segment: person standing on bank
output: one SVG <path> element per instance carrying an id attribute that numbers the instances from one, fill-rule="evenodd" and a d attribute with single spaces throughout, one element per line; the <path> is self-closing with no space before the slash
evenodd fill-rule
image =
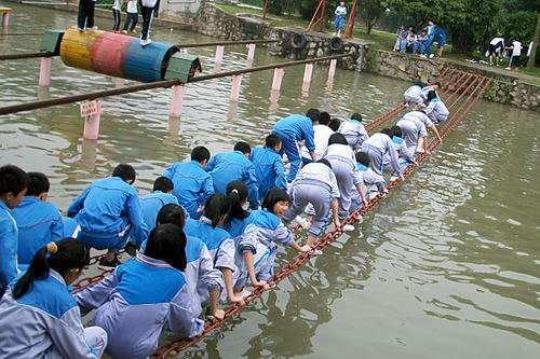
<path id="1" fill-rule="evenodd" d="M 94 12 L 96 0 L 79 0 L 78 19 L 78 30 L 83 31 L 88 28 L 94 28 Z"/>
<path id="2" fill-rule="evenodd" d="M 340 36 L 341 32 L 345 27 L 346 20 L 345 17 L 347 14 L 347 9 L 345 5 L 345 1 L 340 1 L 335 11 L 335 14 L 334 25 L 336 29 L 336 35 L 334 36 Z"/>
<path id="3" fill-rule="evenodd" d="M 138 20 L 138 15 L 137 0 L 128 0 L 127 3 L 127 15 L 122 32 L 122 33 L 127 34 L 128 30 L 130 32 L 134 32 L 134 30 L 137 24 Z"/>
<path id="4" fill-rule="evenodd" d="M 159 10 L 159 0 L 141 0 L 141 10 L 143 21 L 141 36 L 140 44 L 144 47 L 151 43 L 150 36 L 150 30 L 151 24 L 153 17 L 157 17 Z"/>
<path id="5" fill-rule="evenodd" d="M 112 30 L 117 33 L 120 29 L 121 19 L 121 10 L 122 0 L 114 0 L 112 7 L 113 21 L 113 28 Z"/>

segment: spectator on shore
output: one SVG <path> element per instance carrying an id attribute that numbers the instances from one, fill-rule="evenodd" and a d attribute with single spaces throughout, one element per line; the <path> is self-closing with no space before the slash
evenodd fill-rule
<path id="1" fill-rule="evenodd" d="M 493 38 L 490 42 L 487 52 L 486 56 L 489 57 L 489 61 L 490 65 L 493 65 L 493 58 L 495 58 L 495 64 L 497 65 L 500 59 L 502 59 L 505 45 L 504 44 L 504 38 L 498 36 L 498 37 Z"/>
<path id="2" fill-rule="evenodd" d="M 511 52 L 510 58 L 508 66 L 505 70 L 512 70 L 512 67 L 518 67 L 520 63 L 522 50 L 523 48 L 522 43 L 516 40 L 514 40 L 513 42 L 512 40 L 512 45 L 507 48 L 512 51 Z"/>
<path id="3" fill-rule="evenodd" d="M 345 17 L 347 14 L 347 9 L 344 1 L 340 1 L 335 11 L 335 15 L 334 24 L 336 31 L 336 35 L 334 35 L 339 37 L 341 32 L 345 27 L 346 21 Z"/>

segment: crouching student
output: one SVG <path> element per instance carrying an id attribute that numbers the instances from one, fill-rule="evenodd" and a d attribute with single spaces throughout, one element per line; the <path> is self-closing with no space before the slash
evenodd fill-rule
<path id="1" fill-rule="evenodd" d="M 228 298 L 231 303 L 239 303 L 243 302 L 242 297 L 235 294 L 233 288 L 233 274 L 236 270 L 235 261 L 236 246 L 234 241 L 229 233 L 218 227 L 223 226 L 227 219 L 230 209 L 230 203 L 228 199 L 225 195 L 215 194 L 206 203 L 203 216 L 198 220 L 188 220 L 184 228 L 186 235 L 196 237 L 202 239 L 209 251 L 215 268 L 221 271 L 223 277 Z M 210 306 L 217 306 L 218 298 L 209 297 Z"/>
<path id="2" fill-rule="evenodd" d="M 427 105 L 422 111 L 430 118 L 432 122 L 437 124 L 445 122 L 448 118 L 449 114 L 449 111 L 444 103 L 437 95 L 435 90 L 431 90 L 427 95 L 426 101 Z"/>
<path id="3" fill-rule="evenodd" d="M 362 116 L 358 113 L 354 113 L 349 120 L 342 123 L 338 131 L 340 134 L 344 135 L 348 143 L 352 148 L 355 152 L 360 150 L 363 143 L 369 136 L 362 122 Z"/>
<path id="4" fill-rule="evenodd" d="M 206 147 L 198 146 L 191 151 L 191 162 L 176 162 L 167 167 L 162 175 L 172 180 L 174 189 L 173 193 L 177 198 L 179 203 L 188 213 L 190 217 L 197 219 L 201 216 L 203 206 L 206 201 L 214 192 L 214 186 L 212 178 L 205 169 L 210 159 L 210 152 Z"/>
<path id="5" fill-rule="evenodd" d="M 242 181 L 234 181 L 228 184 L 226 193 L 230 204 L 230 212 L 223 227 L 233 239 L 238 238 L 244 231 L 247 224 L 247 220 L 250 214 L 249 210 L 249 204 L 247 198 L 247 194 L 248 192 L 247 187 Z"/>
<path id="6" fill-rule="evenodd" d="M 219 300 L 223 287 L 223 282 L 221 274 L 219 270 L 215 269 L 211 254 L 204 243 L 200 238 L 189 235 L 187 235 L 187 242 L 185 250 L 187 265 L 185 270 L 188 292 L 192 300 L 196 318 L 203 313 L 203 305 L 207 299 L 210 299 L 208 315 L 221 319 L 224 317 L 224 311 L 219 308 Z M 179 205 L 169 204 L 163 207 L 158 214 L 157 222 L 158 226 L 168 223 L 174 224 L 184 230 L 186 220 L 184 211 Z"/>
<path id="7" fill-rule="evenodd" d="M 169 178 L 161 176 L 154 181 L 153 188 L 153 192 L 141 197 L 140 201 L 144 220 L 147 225 L 149 230 L 155 229 L 157 216 L 162 207 L 167 204 L 174 204 L 179 205 L 177 198 L 172 193 L 174 187 L 173 183 Z M 186 217 L 189 217 L 186 211 Z M 139 242 L 138 247 L 141 246 Z"/>
<path id="8" fill-rule="evenodd" d="M 306 252 L 311 249 L 308 245 L 301 246 L 295 242 L 293 235 L 281 221 L 287 210 L 290 200 L 286 192 L 280 189 L 275 188 L 269 191 L 262 204 L 262 209 L 253 211 L 249 218 L 246 228 L 238 243 L 238 253 L 242 256 L 237 260 L 239 272 L 235 286 L 235 292 L 241 292 L 246 285 L 248 278 L 253 287 L 261 287 L 265 289 L 269 288 L 268 282 L 272 277 L 274 273 L 274 264 L 277 252 L 277 244 L 291 247 L 299 252 Z"/>
<path id="9" fill-rule="evenodd" d="M 258 208 L 259 203 L 258 198 L 259 193 L 254 164 L 250 161 L 251 153 L 251 147 L 248 143 L 240 141 L 234 145 L 234 150 L 230 152 L 220 153 L 214 155 L 208 164 L 207 169 L 213 180 L 215 192 L 225 194 L 227 185 L 231 182 L 237 180 L 244 182 L 248 188 L 248 197 L 250 204 L 250 208 L 254 209 Z"/>
<path id="10" fill-rule="evenodd" d="M 18 167 L 11 165 L 0 166 L 0 297 L 7 286 L 18 274 L 18 231 L 17 224 L 10 211 L 19 205 L 23 199 L 26 193 L 29 180 L 27 173 Z"/>
<path id="11" fill-rule="evenodd" d="M 361 193 L 355 193 L 353 196 L 353 202 L 352 207 L 355 209 L 360 208 L 361 201 L 366 201 L 376 196 L 380 193 L 384 194 L 388 192 L 386 189 L 386 181 L 383 176 L 376 173 L 370 167 L 370 160 L 368 155 L 363 152 L 356 152 L 355 157 L 357 162 L 355 176 L 357 176 L 357 181 L 362 181 L 366 189 L 365 198 L 362 198 Z"/>
<path id="12" fill-rule="evenodd" d="M 289 191 L 291 197 L 292 205 L 287 211 L 283 217 L 284 221 L 288 223 L 292 221 L 305 210 L 309 203 L 313 206 L 314 213 L 311 224 L 308 230 L 308 237 L 307 244 L 312 247 L 324 232 L 326 228 L 330 210 L 332 211 L 333 221 L 336 227 L 340 227 L 339 215 L 338 214 L 340 193 L 336 178 L 331 165 L 325 158 L 318 161 L 308 164 L 299 172 L 298 176 L 292 185 Z"/>
<path id="13" fill-rule="evenodd" d="M 56 243 L 52 242 L 38 250 L 25 274 L 16 281 L 0 301 L 0 357 L 5 358 L 100 358 L 107 344 L 107 333 L 98 327 L 83 328 L 79 307 L 70 293 L 69 285 L 79 277 L 83 269 L 89 262 L 89 251 L 78 239 L 66 238 Z"/>
<path id="14" fill-rule="evenodd" d="M 292 182 L 296 177 L 302 163 L 300 155 L 298 151 L 298 142 L 304 141 L 310 156 L 313 161 L 318 159 L 315 153 L 314 132 L 313 125 L 318 123 L 320 118 L 320 112 L 316 109 L 309 109 L 305 115 L 291 115 L 281 119 L 272 127 L 272 134 L 276 135 L 281 139 L 282 145 L 281 155 L 285 154 L 290 164 L 290 168 L 287 177 L 287 182 Z"/>
<path id="15" fill-rule="evenodd" d="M 390 155 L 390 164 L 395 173 L 402 179 L 401 170 L 399 163 L 399 159 L 394 144 L 392 140 L 393 134 L 392 130 L 385 128 L 380 133 L 376 133 L 363 143 L 362 148 L 362 152 L 365 152 L 369 156 L 370 162 L 370 168 L 377 174 L 382 176 L 384 167 L 384 160 L 386 154 Z"/>
<path id="16" fill-rule="evenodd" d="M 194 337 L 202 332 L 205 323 L 196 316 L 195 304 L 190 296 L 187 280 L 184 274 L 186 267 L 186 238 L 181 228 L 172 224 L 165 224 L 157 227 L 150 233 L 144 254 L 138 253 L 136 257 L 121 265 L 109 276 L 94 286 L 88 287 L 77 293 L 75 297 L 80 307 L 86 310 L 95 309 L 94 323 L 106 331 L 109 339 L 106 352 L 114 358 L 147 358 L 157 349 L 160 336 L 164 328 L 186 337 Z"/>
<path id="17" fill-rule="evenodd" d="M 417 81 L 404 92 L 403 97 L 403 103 L 406 108 L 412 105 L 423 105 L 425 100 L 422 90 L 426 85 L 421 82 Z"/>
<path id="18" fill-rule="evenodd" d="M 81 195 L 75 199 L 68 210 L 68 216 L 76 219 L 80 226 L 80 231 L 78 238 L 86 245 L 100 250 L 108 249 L 107 255 L 100 259 L 99 265 L 106 267 L 114 267 L 120 264 L 118 257 L 118 251 L 126 245 L 130 232 L 137 244 L 143 242 L 148 234 L 148 229 L 143 217 L 140 202 L 135 189 L 132 185 L 135 181 L 136 175 L 134 168 L 126 164 L 120 164 L 113 171 L 112 176 L 95 182 L 83 191 Z"/>
<path id="19" fill-rule="evenodd" d="M 271 134 L 266 137 L 264 147 L 256 147 L 251 150 L 251 161 L 255 168 L 255 174 L 258 186 L 258 199 L 261 203 L 267 192 L 274 187 L 286 189 L 285 169 L 280 153 L 282 146 L 281 140 L 278 136 Z"/>
<path id="20" fill-rule="evenodd" d="M 411 111 L 403 116 L 403 118 L 398 121 L 396 125 L 400 127 L 403 135 L 402 137 L 409 152 L 414 153 L 422 153 L 426 151 L 426 143 L 425 139 L 427 136 L 427 131 L 428 127 L 437 137 L 442 143 L 442 139 L 436 127 L 427 115 L 419 111 Z"/>
<path id="21" fill-rule="evenodd" d="M 17 224 L 19 233 L 18 248 L 18 258 L 19 264 L 28 265 L 38 250 L 50 242 L 54 242 L 58 241 L 64 237 L 64 224 L 59 210 L 54 204 L 47 202 L 48 193 L 50 188 L 50 184 L 48 179 L 43 173 L 35 172 L 28 172 L 29 181 L 28 188 L 26 195 L 20 204 L 13 211 L 13 216 Z"/>
<path id="22" fill-rule="evenodd" d="M 354 186 L 359 193 L 363 193 L 361 183 L 355 173 L 356 162 L 353 150 L 348 144 L 347 140 L 344 135 L 337 133 L 331 136 L 329 140 L 329 144 L 324 158 L 330 163 L 336 178 L 339 191 L 339 219 L 342 220 L 348 217 L 351 207 L 353 191 Z M 352 225 L 346 225 L 342 227 L 344 231 L 351 231 L 355 229 Z"/>
<path id="23" fill-rule="evenodd" d="M 402 137 L 402 132 L 400 126 L 394 126 L 391 128 L 392 134 L 392 141 L 394 145 L 395 150 L 397 153 L 399 166 L 402 174 L 408 165 L 412 163 L 416 164 L 414 151 L 410 151 Z M 387 153 L 384 158 L 383 163 L 385 168 L 391 167 L 390 163 L 391 161 L 391 154 Z M 395 170 L 393 173 L 393 177 L 400 176 Z"/>
<path id="24" fill-rule="evenodd" d="M 318 123 L 313 123 L 313 140 L 315 148 L 314 153 L 317 158 L 322 158 L 325 152 L 328 145 L 328 139 L 335 131 L 331 129 L 329 125 L 331 120 L 331 115 L 327 112 L 324 111 L 320 113 Z M 300 154 L 302 158 L 302 164 L 304 165 L 313 161 L 313 160 L 307 147 L 305 141 L 302 141 L 300 148 Z"/>

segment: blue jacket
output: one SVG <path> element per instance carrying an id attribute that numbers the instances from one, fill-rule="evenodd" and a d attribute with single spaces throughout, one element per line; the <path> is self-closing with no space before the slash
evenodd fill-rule
<path id="1" fill-rule="evenodd" d="M 234 151 L 230 152 L 220 153 L 212 157 L 206 169 L 208 170 L 213 179 L 215 192 L 225 194 L 227 185 L 231 182 L 237 180 L 244 182 L 248 188 L 248 197 L 251 208 L 256 209 L 258 206 L 258 191 L 257 178 L 255 174 L 255 168 L 252 162 L 240 151 Z"/>
<path id="2" fill-rule="evenodd" d="M 289 116 L 279 120 L 272 128 L 272 132 L 277 134 L 281 137 L 287 137 L 299 141 L 305 141 L 305 144 L 309 152 L 315 152 L 314 136 L 313 123 L 309 117 L 297 114 L 295 115 L 289 115 Z"/>
<path id="3" fill-rule="evenodd" d="M 165 327 L 186 337 L 193 337 L 202 333 L 204 322 L 197 318 L 197 310 L 188 290 L 186 279 L 183 273 L 164 262 L 139 253 L 136 259 L 132 259 L 118 267 L 111 275 L 94 286 L 86 288 L 74 296 L 81 307 L 88 309 L 96 309 L 94 320 L 95 324 L 104 329 L 108 335 L 107 353 L 116 358 L 147 358 L 157 349 L 161 333 Z"/>
<path id="4" fill-rule="evenodd" d="M 197 219 L 200 217 L 199 208 L 203 206 L 206 201 L 214 192 L 214 186 L 212 178 L 197 161 L 192 161 L 188 162 L 176 162 L 167 167 L 163 173 L 163 176 L 169 178 L 173 182 L 174 186 L 173 194 L 177 197 L 179 204 L 185 208 L 191 217 Z"/>
<path id="5" fill-rule="evenodd" d="M 17 276 L 17 263 L 18 231 L 16 223 L 11 213 L 11 211 L 4 202 L 0 200 L 0 291 Z"/>
<path id="6" fill-rule="evenodd" d="M 232 238 L 238 238 L 243 233 L 248 222 L 248 221 L 250 214 L 248 214 L 248 215 L 245 219 L 231 218 L 229 219 L 229 223 L 228 223 L 222 227 L 229 233 Z"/>
<path id="7" fill-rule="evenodd" d="M 63 238 L 64 234 L 64 227 L 62 218 L 58 209 L 54 204 L 40 200 L 37 196 L 26 196 L 20 204 L 13 211 L 13 216 L 16 222 L 19 231 L 18 242 L 18 259 L 20 264 L 30 264 L 33 257 L 41 247 L 52 241 L 57 241 Z"/>
<path id="8" fill-rule="evenodd" d="M 177 198 L 173 195 L 169 193 L 165 193 L 160 191 L 156 191 L 141 197 L 140 200 L 143 216 L 144 220 L 147 225 L 149 230 L 151 230 L 156 227 L 156 222 L 157 216 L 162 207 L 168 204 L 179 204 Z"/>
<path id="9" fill-rule="evenodd" d="M 287 189 L 286 185 L 285 172 L 281 156 L 271 148 L 263 147 L 257 147 L 252 150 L 251 156 L 251 160 L 255 168 L 255 174 L 258 182 L 259 194 L 259 200 L 261 203 L 269 190 L 275 187 L 285 190 Z"/>
<path id="10" fill-rule="evenodd" d="M 82 194 L 74 200 L 68 210 L 68 216 L 76 219 L 81 228 L 81 235 L 89 239 L 87 244 L 98 249 L 103 249 L 115 247 L 130 225 L 130 230 L 137 243 L 143 242 L 148 235 L 148 229 L 144 220 L 139 199 L 135 188 L 128 184 L 119 177 L 109 177 L 97 181 L 84 190 Z"/>
<path id="11" fill-rule="evenodd" d="M 61 275 L 51 269 L 47 278 L 35 280 L 27 293 L 18 299 L 14 299 L 9 290 L 0 302 L 0 344 L 0 358 L 97 358 L 94 352 L 85 340 L 84 330 L 78 305 L 71 295 L 65 282 Z"/>

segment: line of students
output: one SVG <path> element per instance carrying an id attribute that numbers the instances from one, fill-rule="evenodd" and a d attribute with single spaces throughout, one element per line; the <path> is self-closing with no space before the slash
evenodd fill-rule
<path id="1" fill-rule="evenodd" d="M 190 337 L 200 334 L 204 326 L 203 315 L 224 318 L 221 302 L 241 303 L 249 292 L 248 286 L 268 288 L 280 246 L 289 247 L 298 252 L 310 251 L 332 221 L 337 227 L 349 214 L 365 205 L 370 197 L 385 192 L 384 168 L 390 168 L 394 176 L 401 176 L 405 167 L 414 162 L 415 154 L 422 151 L 426 126 L 435 128 L 424 113 L 416 111 L 408 112 L 395 126 L 368 137 L 359 114 L 332 130 L 324 153 L 297 170 L 292 162 L 287 182 L 281 152 L 290 153 L 289 161 L 299 159 L 298 150 L 302 140 L 314 154 L 314 127 L 322 115 L 318 110 L 312 109 L 305 115 L 290 116 L 278 121 L 263 146 L 252 149 L 246 142 L 236 143 L 233 151 L 210 156 L 208 149 L 199 146 L 193 149 L 190 162 L 172 163 L 155 182 L 152 193 L 139 198 L 133 184 L 136 178 L 135 170 L 127 164 L 118 165 L 110 177 L 96 181 L 82 192 L 69 207 L 68 214 L 76 223 L 76 230 L 46 198 L 49 187 L 45 175 L 25 172 L 11 164 L 0 168 L 0 277 L 6 293 L 0 301 L 0 356 L 38 356 L 46 354 L 74 357 L 99 357 L 104 350 L 114 358 L 146 358 L 157 348 L 161 332 L 165 329 Z M 69 284 L 75 281 L 88 261 L 88 248 L 109 250 L 99 265 L 115 267 L 112 274 L 94 286 L 85 288 L 72 297 L 69 292 Z M 297 243 L 293 232 L 305 211 L 312 218 L 306 225 L 308 237 L 304 245 Z M 117 252 L 129 243 L 139 249 L 134 257 L 123 264 L 118 261 Z M 95 309 L 92 322 L 96 327 L 82 329 L 80 309 L 84 313 Z M 29 263 L 28 269 L 18 266 L 18 261 Z"/>

